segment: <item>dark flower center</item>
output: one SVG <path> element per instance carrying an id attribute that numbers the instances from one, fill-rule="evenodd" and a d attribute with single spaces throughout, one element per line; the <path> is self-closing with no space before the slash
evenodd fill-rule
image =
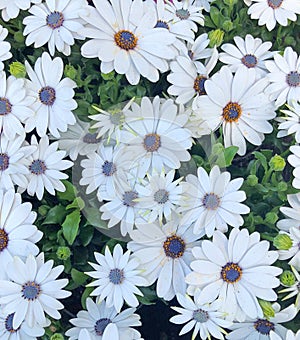
<path id="1" fill-rule="evenodd" d="M 241 107 L 238 103 L 234 102 L 229 102 L 223 109 L 223 113 L 222 115 L 225 120 L 225 121 L 229 122 L 229 123 L 238 121 L 242 113 L 242 111 Z"/>
<path id="2" fill-rule="evenodd" d="M 102 319 L 97 320 L 95 325 L 94 327 L 95 331 L 98 336 L 102 336 L 106 327 L 108 327 L 106 326 L 112 322 L 110 319 L 106 318 L 102 318 Z"/>
<path id="3" fill-rule="evenodd" d="M 38 298 L 38 297 L 41 292 L 40 285 L 36 283 L 33 281 L 29 281 L 23 285 L 22 288 L 22 297 L 27 300 L 32 301 Z"/>
<path id="4" fill-rule="evenodd" d="M 52 106 L 56 98 L 56 93 L 54 88 L 47 86 L 42 88 L 39 91 L 39 99 L 43 104 L 48 106 Z"/>
<path id="5" fill-rule="evenodd" d="M 117 170 L 116 167 L 113 162 L 110 162 L 106 160 L 103 164 L 102 167 L 103 174 L 108 177 L 108 176 L 112 176 L 116 171 Z"/>
<path id="6" fill-rule="evenodd" d="M 190 16 L 190 14 L 188 10 L 184 9 L 179 9 L 178 11 L 177 9 L 175 13 L 177 17 L 181 20 L 185 20 L 189 18 Z"/>
<path id="7" fill-rule="evenodd" d="M 289 86 L 294 87 L 298 87 L 300 84 L 300 74 L 296 71 L 291 71 L 286 77 L 286 81 Z"/>
<path id="8" fill-rule="evenodd" d="M 258 319 L 254 324 L 254 329 L 255 327 L 256 331 L 264 335 L 269 335 L 271 330 L 274 330 L 275 328 L 273 323 L 265 319 Z"/>
<path id="9" fill-rule="evenodd" d="M 124 280 L 124 271 L 117 268 L 110 270 L 109 277 L 110 282 L 116 285 L 121 284 Z"/>
<path id="10" fill-rule="evenodd" d="M 209 316 L 208 312 L 201 309 L 200 309 L 193 311 L 193 319 L 197 322 L 204 323 L 208 321 L 209 320 Z"/>
<path id="11" fill-rule="evenodd" d="M 44 161 L 40 160 L 34 160 L 29 167 L 29 169 L 33 174 L 38 175 L 44 174 L 47 169 L 46 165 L 45 165 Z"/>
<path id="12" fill-rule="evenodd" d="M 8 244 L 9 238 L 8 240 L 8 235 L 4 229 L 0 229 L 0 252 L 1 252 L 5 249 L 6 249 Z"/>
<path id="13" fill-rule="evenodd" d="M 238 264 L 230 262 L 223 266 L 221 272 L 221 277 L 225 282 L 230 283 L 235 283 L 239 281 L 241 279 L 242 275 L 242 271 L 241 267 Z"/>
<path id="14" fill-rule="evenodd" d="M 124 121 L 125 117 L 123 113 L 121 112 L 117 112 L 115 113 L 111 113 L 110 115 L 110 119 L 111 123 L 118 126 L 122 124 Z"/>
<path id="15" fill-rule="evenodd" d="M 53 29 L 57 29 L 57 28 L 61 27 L 64 21 L 64 17 L 62 13 L 57 11 L 53 11 L 55 12 L 51 12 L 46 18 L 46 22 L 49 27 Z"/>
<path id="16" fill-rule="evenodd" d="M 9 166 L 9 158 L 7 154 L 5 153 L 0 153 L 0 170 L 2 171 L 6 170 Z"/>
<path id="17" fill-rule="evenodd" d="M 137 204 L 136 203 L 134 200 L 138 198 L 138 194 L 137 192 L 132 190 L 133 191 L 126 191 L 123 195 L 123 204 L 128 207 L 133 207 Z"/>
<path id="18" fill-rule="evenodd" d="M 157 203 L 162 204 L 166 203 L 168 201 L 169 197 L 169 192 L 164 189 L 160 189 L 154 193 L 154 199 Z"/>
<path id="19" fill-rule="evenodd" d="M 246 54 L 241 60 L 244 65 L 248 68 L 253 68 L 257 65 L 258 61 L 256 57 L 254 55 L 250 54 Z"/>
<path id="20" fill-rule="evenodd" d="M 13 314 L 10 314 L 6 317 L 5 322 L 5 326 L 6 330 L 10 333 L 15 333 L 21 328 L 19 327 L 16 329 L 13 328 L 13 318 L 15 313 L 11 313 Z"/>
<path id="21" fill-rule="evenodd" d="M 150 133 L 152 134 L 147 134 L 144 138 L 143 145 L 146 151 L 151 152 L 157 151 L 161 145 L 161 140 L 159 135 L 155 133 Z"/>
<path id="22" fill-rule="evenodd" d="M 208 78 L 202 75 L 198 75 L 195 80 L 194 82 L 194 86 L 193 87 L 196 92 L 200 95 L 205 95 L 206 93 L 204 86 L 205 82 L 207 79 Z"/>
<path id="23" fill-rule="evenodd" d="M 179 236 L 175 235 L 168 237 L 167 238 L 163 245 L 164 250 L 165 254 L 167 257 L 171 257 L 173 259 L 178 258 L 182 256 L 185 250 L 185 242 Z"/>
<path id="24" fill-rule="evenodd" d="M 9 100 L 5 98 L 1 97 L 0 98 L 0 115 L 5 115 L 10 113 L 11 111 L 12 106 Z"/>
<path id="25" fill-rule="evenodd" d="M 164 28 L 169 30 L 169 25 L 164 21 L 160 20 L 159 19 L 154 27 L 155 28 Z"/>
<path id="26" fill-rule="evenodd" d="M 283 0 L 269 0 L 267 1 L 269 6 L 270 7 L 274 9 L 275 9 L 279 8 L 282 4 Z"/>
<path id="27" fill-rule="evenodd" d="M 120 48 L 125 50 L 128 51 L 133 49 L 137 46 L 138 38 L 131 32 L 127 30 L 122 30 L 116 33 L 115 32 L 114 38 L 115 42 Z"/>
<path id="28" fill-rule="evenodd" d="M 206 194 L 205 194 L 202 200 L 202 202 L 205 208 L 207 209 L 214 210 L 218 208 L 220 204 L 220 197 L 213 193 L 208 193 Z"/>
<path id="29" fill-rule="evenodd" d="M 82 139 L 84 143 L 91 144 L 95 144 L 100 143 L 101 139 L 102 138 L 97 138 L 97 133 L 88 133 L 82 138 L 84 139 Z"/>

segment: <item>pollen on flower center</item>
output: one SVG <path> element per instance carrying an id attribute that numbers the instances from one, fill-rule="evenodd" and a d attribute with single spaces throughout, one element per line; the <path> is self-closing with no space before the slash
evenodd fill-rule
<path id="1" fill-rule="evenodd" d="M 163 245 L 163 246 L 165 253 L 166 256 L 171 258 L 174 259 L 183 256 L 185 249 L 185 243 L 183 240 L 183 239 L 176 235 L 171 235 L 173 236 L 167 237 L 167 238 Z"/>
<path id="2" fill-rule="evenodd" d="M 44 174 L 47 169 L 46 165 L 45 165 L 44 161 L 37 159 L 39 160 L 34 160 L 29 167 L 29 169 L 33 174 L 38 175 Z"/>
<path id="3" fill-rule="evenodd" d="M 251 54 L 246 54 L 241 60 L 244 65 L 248 68 L 253 68 L 257 65 L 258 61 L 256 57 L 257 56 L 255 56 Z"/>
<path id="4" fill-rule="evenodd" d="M 9 100 L 5 98 L 1 97 L 0 98 L 0 115 L 5 115 L 11 113 L 11 110 L 12 106 Z"/>
<path id="5" fill-rule="evenodd" d="M 138 194 L 137 192 L 132 190 L 133 191 L 126 191 L 123 195 L 123 204 L 128 207 L 133 207 L 137 204 L 136 203 L 134 200 L 138 198 Z"/>
<path id="6" fill-rule="evenodd" d="M 193 311 L 193 319 L 197 322 L 204 323 L 208 321 L 209 320 L 209 316 L 208 312 L 201 309 L 200 309 Z"/>
<path id="7" fill-rule="evenodd" d="M 8 332 L 12 334 L 13 333 L 17 332 L 20 328 L 19 326 L 17 329 L 14 329 L 13 326 L 13 318 L 15 313 L 12 313 L 8 315 L 5 320 L 5 327 Z"/>
<path id="8" fill-rule="evenodd" d="M 185 20 L 189 18 L 190 16 L 190 14 L 188 10 L 184 9 L 179 9 L 178 11 L 177 9 L 175 13 L 177 17 L 181 20 Z"/>
<path id="9" fill-rule="evenodd" d="M 169 192 L 164 189 L 160 189 L 154 193 L 154 199 L 157 203 L 162 204 L 166 203 L 168 201 L 169 197 Z"/>
<path id="10" fill-rule="evenodd" d="M 283 0 L 269 0 L 267 1 L 270 8 L 271 7 L 272 9 L 276 9 L 279 8 L 282 4 Z"/>
<path id="11" fill-rule="evenodd" d="M 48 106 L 52 106 L 56 98 L 56 92 L 54 88 L 47 86 L 45 86 L 39 90 L 39 99 L 43 104 Z"/>
<path id="12" fill-rule="evenodd" d="M 169 25 L 164 21 L 160 20 L 159 19 L 154 27 L 155 28 L 164 28 L 169 30 Z"/>
<path id="13" fill-rule="evenodd" d="M 210 210 L 214 210 L 218 208 L 220 204 L 220 200 L 219 196 L 213 193 L 206 193 L 203 198 L 202 201 L 203 204 L 205 208 Z"/>
<path id="14" fill-rule="evenodd" d="M 204 86 L 205 82 L 207 79 L 208 78 L 202 75 L 198 75 L 195 80 L 194 82 L 194 86 L 193 87 L 196 92 L 200 95 L 205 95 L 206 93 Z"/>
<path id="15" fill-rule="evenodd" d="M 125 50 L 128 51 L 133 49 L 137 46 L 138 38 L 131 32 L 127 30 L 122 30 L 116 33 L 115 32 L 114 38 L 115 42 L 120 48 Z"/>
<path id="16" fill-rule="evenodd" d="M 101 140 L 101 138 L 97 138 L 97 133 L 88 133 L 84 135 L 83 139 L 82 139 L 84 143 L 91 144 L 96 144 L 100 142 Z"/>
<path id="17" fill-rule="evenodd" d="M 222 267 L 221 273 L 221 277 L 225 282 L 230 283 L 232 284 L 237 282 L 241 279 L 242 275 L 242 271 L 241 267 L 238 264 L 230 262 L 228 263 Z"/>
<path id="18" fill-rule="evenodd" d="M 143 145 L 146 151 L 151 152 L 157 151 L 161 145 L 161 140 L 159 135 L 155 133 L 150 133 L 152 134 L 147 134 L 144 138 Z"/>
<path id="19" fill-rule="evenodd" d="M 41 292 L 41 290 L 40 285 L 36 283 L 33 281 L 29 281 L 23 285 L 22 288 L 22 297 L 27 300 L 32 301 L 36 299 L 37 299 Z"/>
<path id="20" fill-rule="evenodd" d="M 8 240 L 8 235 L 4 229 L 0 229 L 0 252 L 1 252 L 5 249 L 6 249 L 8 244 L 9 238 Z"/>
<path id="21" fill-rule="evenodd" d="M 242 113 L 242 111 L 241 107 L 238 103 L 234 102 L 229 102 L 223 109 L 223 113 L 222 115 L 225 121 L 230 123 L 238 121 Z"/>
<path id="22" fill-rule="evenodd" d="M 57 11 L 54 11 L 47 15 L 46 20 L 47 25 L 51 28 L 53 29 L 57 29 L 57 28 L 61 27 L 64 21 L 64 17 L 62 13 Z"/>
<path id="23" fill-rule="evenodd" d="M 269 335 L 271 330 L 274 330 L 275 328 L 273 323 L 265 319 L 258 319 L 254 324 L 254 329 L 255 327 L 256 331 L 264 335 Z"/>
<path id="24" fill-rule="evenodd" d="M 108 177 L 108 176 L 112 176 L 116 171 L 117 170 L 116 167 L 113 162 L 110 162 L 106 160 L 102 166 L 102 170 L 104 175 Z"/>
<path id="25" fill-rule="evenodd" d="M 289 86 L 294 87 L 298 87 L 300 84 L 300 75 L 297 71 L 293 71 L 289 73 L 286 77 L 286 81 Z"/>
<path id="26" fill-rule="evenodd" d="M 0 153 L 0 170 L 2 171 L 6 170 L 9 166 L 9 156 L 5 153 Z"/>
<path id="27" fill-rule="evenodd" d="M 98 336 L 102 336 L 106 327 L 108 327 L 106 326 L 112 322 L 110 319 L 106 318 L 102 318 L 102 319 L 97 320 L 95 325 L 94 328 L 95 331 Z"/>
<path id="28" fill-rule="evenodd" d="M 116 285 L 117 285 L 121 284 L 124 280 L 124 271 L 117 268 L 110 270 L 109 277 L 110 282 Z"/>
<path id="29" fill-rule="evenodd" d="M 124 115 L 122 112 L 114 112 L 116 113 L 111 113 L 110 115 L 110 119 L 111 123 L 118 126 L 122 124 L 124 121 L 125 116 Z"/>

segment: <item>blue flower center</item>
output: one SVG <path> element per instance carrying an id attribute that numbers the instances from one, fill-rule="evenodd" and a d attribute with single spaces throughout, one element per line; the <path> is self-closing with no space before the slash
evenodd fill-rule
<path id="1" fill-rule="evenodd" d="M 38 175 L 44 174 L 47 169 L 47 168 L 45 164 L 42 160 L 34 160 L 29 167 L 29 169 L 33 174 Z"/>
<path id="2" fill-rule="evenodd" d="M 274 330 L 275 328 L 273 323 L 265 319 L 258 319 L 254 324 L 254 329 L 255 327 L 256 331 L 264 335 L 269 335 L 271 330 Z"/>
<path id="3" fill-rule="evenodd" d="M 109 277 L 110 282 L 116 285 L 117 285 L 121 284 L 124 280 L 124 271 L 117 268 L 110 270 Z"/>
<path id="4" fill-rule="evenodd" d="M 5 249 L 6 249 L 8 244 L 9 238 L 8 240 L 8 235 L 4 229 L 0 229 L 0 252 L 1 252 Z"/>
<path id="5" fill-rule="evenodd" d="M 241 267 L 238 264 L 230 262 L 228 263 L 222 267 L 221 273 L 221 277 L 225 282 L 230 283 L 232 284 L 237 282 L 241 279 L 242 275 L 242 271 Z"/>
<path id="6" fill-rule="evenodd" d="M 104 175 L 107 176 L 112 176 L 116 171 L 116 167 L 113 162 L 110 162 L 106 160 L 102 166 L 102 170 Z"/>
<path id="7" fill-rule="evenodd" d="M 121 30 L 114 35 L 114 38 L 116 45 L 123 49 L 127 51 L 134 49 L 137 45 L 138 38 L 131 32 L 127 30 Z"/>
<path id="8" fill-rule="evenodd" d="M 7 154 L 5 153 L 0 153 L 0 170 L 2 171 L 6 170 L 9 166 L 9 158 Z"/>
<path id="9" fill-rule="evenodd" d="M 238 121 L 242 113 L 242 109 L 240 105 L 238 103 L 234 102 L 229 102 L 223 109 L 223 113 L 222 115 L 225 121 L 230 123 Z"/>
<path id="10" fill-rule="evenodd" d="M 181 8 L 183 9 L 176 10 L 175 14 L 176 14 L 177 17 L 181 20 L 185 20 L 189 18 L 190 16 L 190 14 L 188 10 Z"/>
<path id="11" fill-rule="evenodd" d="M 193 311 L 193 319 L 197 322 L 204 323 L 208 321 L 209 320 L 209 316 L 208 312 L 201 309 L 200 309 Z"/>
<path id="12" fill-rule="evenodd" d="M 203 198 L 202 201 L 203 204 L 206 209 L 214 210 L 218 208 L 220 204 L 220 200 L 219 196 L 213 193 L 206 193 Z"/>
<path id="13" fill-rule="evenodd" d="M 41 292 L 40 285 L 36 283 L 33 281 L 29 281 L 23 285 L 22 288 L 22 297 L 27 300 L 31 301 L 36 300 Z"/>
<path id="14" fill-rule="evenodd" d="M 62 13 L 57 11 L 53 11 L 55 12 L 51 12 L 46 18 L 46 22 L 49 27 L 53 29 L 57 29 L 57 28 L 61 27 L 64 21 L 64 17 Z"/>
<path id="15" fill-rule="evenodd" d="M 21 328 L 19 327 L 16 329 L 13 328 L 13 318 L 15 313 L 12 313 L 8 315 L 5 320 L 5 326 L 6 330 L 10 333 L 15 333 Z"/>
<path id="16" fill-rule="evenodd" d="M 167 238 L 163 245 L 163 246 L 165 253 L 166 256 L 171 258 L 173 259 L 178 258 L 182 256 L 185 250 L 185 243 L 183 240 L 183 239 L 176 235 L 171 235 L 173 236 L 167 237 Z"/>
<path id="17" fill-rule="evenodd" d="M 155 28 L 164 28 L 169 30 L 169 25 L 164 21 L 160 20 L 159 19 L 154 27 Z"/>
<path id="18" fill-rule="evenodd" d="M 54 88 L 47 86 L 42 88 L 39 91 L 39 99 L 43 104 L 48 106 L 52 106 L 56 98 L 56 93 Z"/>
<path id="19" fill-rule="evenodd" d="M 135 206 L 137 202 L 133 201 L 138 198 L 138 193 L 135 191 L 126 191 L 123 195 L 123 205 L 124 205 L 128 207 L 133 207 Z"/>
<path id="20" fill-rule="evenodd" d="M 300 84 L 300 75 L 297 71 L 293 71 L 289 73 L 286 77 L 286 81 L 289 86 L 294 87 L 298 87 Z"/>
<path id="21" fill-rule="evenodd" d="M 283 0 L 269 0 L 267 1 L 269 6 L 270 7 L 274 9 L 275 9 L 279 8 L 282 4 Z"/>
<path id="22" fill-rule="evenodd" d="M 200 95 L 205 95 L 206 93 L 204 86 L 205 82 L 207 79 L 208 78 L 202 75 L 198 75 L 200 76 L 197 76 L 194 82 L 194 90 Z"/>
<path id="23" fill-rule="evenodd" d="M 159 135 L 155 133 L 150 133 L 152 134 L 147 134 L 144 138 L 143 145 L 146 151 L 149 152 L 153 152 L 158 150 L 161 145 L 161 140 Z"/>
<path id="24" fill-rule="evenodd" d="M 11 112 L 11 110 L 12 106 L 8 99 L 1 97 L 0 98 L 0 115 L 5 115 Z"/>
<path id="25" fill-rule="evenodd" d="M 95 325 L 94 327 L 95 331 L 98 336 L 102 336 L 106 327 L 108 327 L 106 326 L 112 322 L 110 319 L 106 318 L 102 318 L 102 319 L 97 320 Z"/>
<path id="26" fill-rule="evenodd" d="M 82 138 L 84 139 L 82 139 L 84 143 L 91 144 L 95 144 L 100 143 L 101 139 L 102 138 L 97 138 L 97 133 L 88 133 Z"/>
<path id="27" fill-rule="evenodd" d="M 248 68 L 253 68 L 257 65 L 258 61 L 256 57 L 254 55 L 250 54 L 246 54 L 241 60 L 244 65 Z"/>
<path id="28" fill-rule="evenodd" d="M 154 193 L 154 199 L 157 203 L 162 204 L 166 203 L 168 201 L 169 197 L 169 192 L 164 189 L 160 189 Z"/>

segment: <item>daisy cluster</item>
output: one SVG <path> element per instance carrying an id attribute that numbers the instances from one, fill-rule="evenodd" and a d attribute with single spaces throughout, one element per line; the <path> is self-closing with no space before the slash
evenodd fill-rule
<path id="1" fill-rule="evenodd" d="M 0 339 L 15 340 L 45 339 L 98 340 L 142 340 L 142 334 L 134 328 L 142 325 L 137 309 L 160 299 L 172 308 L 171 323 L 183 326 L 178 336 L 191 332 L 192 339 L 218 339 L 299 340 L 300 335 L 292 325 L 300 309 L 300 140 L 300 62 L 295 39 L 291 39 L 288 24 L 297 29 L 300 4 L 299 0 L 258 0 L 239 2 L 232 0 L 75 0 L 0 0 L 0 240 Z M 263 34 L 254 30 L 241 37 L 235 29 L 243 24 L 242 18 L 253 24 L 256 18 Z M 84 310 L 80 310 L 76 299 L 80 294 Z M 64 306 L 60 301 L 73 293 Z"/>

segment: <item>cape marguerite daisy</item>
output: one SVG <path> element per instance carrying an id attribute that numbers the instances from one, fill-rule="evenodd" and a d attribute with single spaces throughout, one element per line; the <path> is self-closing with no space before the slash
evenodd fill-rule
<path id="1" fill-rule="evenodd" d="M 73 164 L 73 162 L 63 159 L 67 153 L 63 150 L 57 151 L 58 143 L 54 142 L 49 145 L 49 140 L 47 136 L 42 137 L 38 143 L 35 136 L 33 135 L 31 139 L 31 145 L 36 146 L 36 151 L 28 157 L 28 167 L 30 172 L 28 176 L 28 186 L 26 187 L 28 194 L 32 196 L 36 194 L 37 198 L 41 201 L 45 188 L 51 195 L 55 195 L 55 190 L 63 192 L 67 189 L 60 180 L 68 178 L 68 175 L 60 171 L 70 168 Z"/>
<path id="2" fill-rule="evenodd" d="M 294 178 L 292 182 L 292 186 L 295 188 L 300 189 L 300 145 L 292 145 L 291 147 L 290 145 L 290 150 L 292 153 L 292 155 L 289 155 L 288 158 L 288 162 L 295 168 L 293 171 Z"/>
<path id="3" fill-rule="evenodd" d="M 206 12 L 210 12 L 210 3 L 216 0 L 192 0 L 192 3 L 196 6 L 202 7 Z"/>
<path id="4" fill-rule="evenodd" d="M 283 301 L 287 300 L 295 296 L 296 296 L 295 302 L 294 303 L 297 309 L 300 310 L 300 274 L 292 265 L 291 267 L 292 271 L 295 277 L 295 282 L 293 285 L 289 286 L 285 285 L 281 282 L 282 285 L 286 287 L 286 288 L 279 291 L 279 293 L 289 293 L 281 300 Z"/>
<path id="5" fill-rule="evenodd" d="M 275 53 L 268 50 L 272 47 L 272 42 L 264 42 L 259 38 L 255 38 L 251 35 L 247 34 L 244 39 L 238 36 L 234 37 L 235 45 L 227 43 L 222 45 L 221 48 L 224 52 L 220 53 L 219 57 L 220 61 L 224 63 L 229 65 L 230 69 L 234 72 L 240 67 L 253 68 L 257 73 L 257 78 L 261 78 L 266 75 L 267 71 L 265 64 L 265 60 L 272 58 Z"/>
<path id="6" fill-rule="evenodd" d="M 179 225 L 180 221 L 174 216 L 171 221 L 161 227 L 158 223 L 154 224 L 137 224 L 137 230 L 130 231 L 130 236 L 132 240 L 128 244 L 128 248 L 133 251 L 133 256 L 137 257 L 140 263 L 140 269 L 142 269 L 142 275 L 146 277 L 150 285 L 157 281 L 156 291 L 158 296 L 166 300 L 170 300 L 178 293 L 185 294 L 186 290 L 185 276 L 190 272 L 189 264 L 193 260 L 192 251 L 193 247 L 200 244 L 198 241 L 198 237 L 193 234 L 190 224 L 183 225 Z"/>
<path id="7" fill-rule="evenodd" d="M 34 113 L 30 118 L 26 120 L 26 132 L 30 132 L 35 128 L 40 138 L 46 135 L 48 128 L 53 137 L 60 138 L 59 130 L 63 132 L 67 131 L 68 124 L 73 125 L 76 121 L 74 116 L 71 110 L 76 109 L 78 103 L 73 99 L 76 83 L 69 78 L 62 79 L 64 66 L 61 58 L 57 57 L 52 60 L 49 54 L 44 52 L 41 57 L 36 60 L 33 70 L 27 61 L 25 61 L 26 70 L 30 79 L 26 84 L 30 95 L 35 97 L 35 101 L 32 106 Z"/>
<path id="8" fill-rule="evenodd" d="M 61 289 L 68 284 L 68 279 L 62 279 L 56 280 L 59 275 L 63 272 L 64 267 L 63 265 L 52 268 L 55 261 L 51 260 L 44 263 L 43 252 L 36 258 L 32 255 L 28 256 L 24 263 L 17 255 L 6 268 L 7 280 L 0 280 L 0 301 L 3 313 L 9 314 L 14 313 L 12 328 L 17 329 L 25 319 L 30 328 L 37 324 L 43 327 L 47 322 L 45 313 L 55 319 L 60 319 L 62 315 L 57 311 L 64 308 L 63 304 L 56 300 L 69 297 L 72 293 Z"/>
<path id="9" fill-rule="evenodd" d="M 95 8 L 91 8 L 89 15 L 82 17 L 89 25 L 78 32 L 81 34 L 93 39 L 83 44 L 81 52 L 84 57 L 91 58 L 97 57 L 102 61 L 101 66 L 101 72 L 108 73 L 114 70 L 120 74 L 125 74 L 130 84 L 134 85 L 138 84 L 141 75 L 153 82 L 159 81 L 159 70 L 164 73 L 168 68 L 167 60 L 173 59 L 175 53 L 171 46 L 176 38 L 169 31 L 163 28 L 153 28 L 156 24 L 155 17 L 152 13 L 145 11 L 146 5 L 140 0 L 127 1 L 119 0 L 110 2 L 107 0 L 93 0 Z"/>
<path id="10" fill-rule="evenodd" d="M 107 246 L 105 249 L 105 255 L 95 252 L 94 254 L 98 264 L 88 263 L 96 270 L 91 272 L 86 272 L 86 274 L 96 279 L 96 280 L 87 285 L 90 287 L 97 287 L 91 294 L 91 296 L 97 296 L 100 301 L 105 299 L 107 307 L 114 307 L 118 313 L 119 313 L 125 301 L 130 307 L 137 307 L 139 303 L 135 295 L 135 294 L 143 296 L 143 293 L 135 286 L 147 286 L 148 284 L 147 280 L 141 276 L 141 271 L 139 268 L 139 261 L 131 256 L 129 250 L 123 254 L 122 245 L 118 244 L 114 247 L 113 256 Z"/>
<path id="11" fill-rule="evenodd" d="M 8 30 L 1 25 L 0 26 L 0 67 L 0 71 L 2 71 L 4 67 L 4 65 L 2 61 L 9 59 L 12 57 L 12 53 L 10 51 L 11 45 L 8 41 L 4 41 L 8 34 Z"/>
<path id="12" fill-rule="evenodd" d="M 295 267 L 299 270 L 300 270 L 300 250 L 299 246 L 300 242 L 300 230 L 299 225 L 298 227 L 294 227 L 290 228 L 289 233 L 282 231 L 279 232 L 279 241 L 281 237 L 283 240 L 282 242 L 278 241 L 277 245 L 275 242 L 276 247 L 280 250 L 278 250 L 279 256 L 279 260 L 285 260 L 291 258 L 291 259 L 288 263 L 289 265 L 293 265 Z"/>
<path id="13" fill-rule="evenodd" d="M 288 20 L 295 21 L 298 19 L 296 14 L 300 14 L 300 3 L 296 1 L 292 0 L 252 0 L 253 4 L 252 3 L 248 10 L 248 14 L 251 15 L 251 19 L 258 19 L 258 25 L 266 25 L 267 29 L 270 31 L 274 29 L 277 22 L 283 26 L 288 26 Z M 246 2 L 250 5 L 249 1 Z"/>
<path id="14" fill-rule="evenodd" d="M 48 43 L 48 49 L 52 57 L 55 52 L 55 48 L 67 56 L 71 54 L 71 50 L 70 46 L 75 44 L 74 38 L 79 39 L 85 39 L 77 32 L 84 27 L 83 25 L 84 21 L 80 17 L 80 16 L 88 13 L 88 8 L 86 0 L 78 0 L 74 1 L 68 0 L 58 0 L 54 2 L 50 0 L 46 0 L 44 3 L 32 6 L 29 10 L 30 16 L 24 17 L 23 24 L 26 26 L 22 35 L 27 36 L 25 43 L 28 46 L 34 43 L 34 47 L 37 48 L 42 46 Z"/>
<path id="15" fill-rule="evenodd" d="M 294 101 L 300 100 L 300 58 L 294 50 L 289 46 L 285 48 L 283 55 L 281 55 L 278 53 L 274 55 L 274 61 L 266 61 L 265 63 L 266 67 L 270 73 L 267 77 L 271 84 L 267 87 L 265 91 L 268 96 L 269 94 L 270 100 L 276 100 L 275 104 L 278 107 L 282 105 L 286 102 L 290 105 Z M 298 5 L 300 6 L 300 2 Z"/>
<path id="16" fill-rule="evenodd" d="M 204 34 L 199 35 L 193 43 L 188 43 L 186 49 L 187 50 L 183 52 L 188 56 L 189 56 L 196 66 L 197 69 L 201 68 L 201 64 L 203 64 L 198 60 L 210 58 L 213 52 L 213 49 L 208 47 L 210 41 L 207 33 L 202 33 Z"/>
<path id="17" fill-rule="evenodd" d="M 202 167 L 198 168 L 197 176 L 190 174 L 186 177 L 186 181 L 184 184 L 184 196 L 179 211 L 183 212 L 182 223 L 191 222 L 195 222 L 194 227 L 194 233 L 201 237 L 206 234 L 210 238 L 216 228 L 225 233 L 228 228 L 228 224 L 237 228 L 243 225 L 244 221 L 240 214 L 246 214 L 251 211 L 245 204 L 239 203 L 247 199 L 244 191 L 239 190 L 243 183 L 243 178 L 237 178 L 230 182 L 230 172 L 225 172 L 221 173 L 218 166 L 214 166 L 209 175 Z"/>
<path id="18" fill-rule="evenodd" d="M 225 235 L 219 231 L 215 231 L 213 237 L 213 241 L 203 240 L 200 248 L 195 247 L 192 252 L 196 259 L 191 264 L 192 273 L 188 274 L 185 281 L 190 285 L 201 288 L 201 292 L 198 298 L 198 303 L 209 303 L 218 298 L 221 303 L 220 311 L 227 312 L 227 319 L 236 319 L 241 322 L 247 316 L 251 318 L 262 318 L 263 314 L 262 310 L 258 302 L 257 298 L 263 299 L 267 301 L 276 301 L 277 295 L 272 289 L 280 285 L 280 281 L 275 277 L 282 273 L 282 269 L 270 265 L 277 260 L 278 256 L 277 251 L 268 251 L 269 247 L 269 242 L 264 240 L 260 242 L 260 237 L 259 233 L 255 232 L 250 235 L 247 229 L 232 229 L 228 240 Z"/>
<path id="19" fill-rule="evenodd" d="M 300 222 L 300 193 L 296 193 L 298 194 L 291 194 L 287 195 L 287 200 L 291 207 L 280 207 L 280 211 L 289 218 L 286 219 L 282 219 L 278 221 L 277 226 L 279 229 L 287 232 L 289 231 L 291 227 L 299 228 Z"/>
<path id="20" fill-rule="evenodd" d="M 37 4 L 41 3 L 42 0 L 21 0 L 23 1 L 17 0 L 0 0 L 0 10 L 2 10 L 1 14 L 4 21 L 8 21 L 15 18 L 19 15 L 19 11 L 22 10 L 26 10 L 30 8 L 31 3 Z"/>
<path id="21" fill-rule="evenodd" d="M 277 135 L 277 137 L 283 137 L 288 135 L 295 134 L 295 139 L 297 143 L 300 143 L 300 106 L 299 102 L 293 101 L 290 105 L 286 105 L 288 109 L 289 110 L 281 110 L 281 111 L 284 115 L 285 116 L 278 117 L 277 121 L 281 123 L 279 125 L 278 127 L 279 131 Z M 300 102 L 300 97 L 299 100 Z"/>
<path id="22" fill-rule="evenodd" d="M 194 301 L 187 295 L 184 296 L 180 294 L 176 295 L 178 301 L 183 308 L 179 307 L 170 307 L 174 310 L 181 314 L 171 317 L 170 322 L 177 324 L 187 323 L 182 329 L 179 334 L 180 336 L 187 333 L 194 328 L 192 335 L 192 339 L 196 339 L 198 332 L 201 339 L 206 340 L 207 338 L 211 339 L 210 335 L 217 339 L 224 339 L 224 335 L 227 332 L 221 327 L 226 327 L 226 328 L 232 324 L 232 321 L 224 320 L 225 316 L 225 312 L 218 312 L 219 305 L 219 301 L 215 301 L 210 304 L 201 304 L 197 303 L 197 293 L 194 298 Z"/>
<path id="23" fill-rule="evenodd" d="M 270 334 L 270 340 L 299 340 L 300 338 L 300 330 L 295 334 L 290 330 L 288 330 L 285 337 L 283 338 L 281 337 L 273 331 L 271 329 Z"/>
<path id="24" fill-rule="evenodd" d="M 69 340 L 74 340 L 79 339 L 79 333 L 85 328 L 91 335 L 92 340 L 110 340 L 114 339 L 131 340 L 141 339 L 140 332 L 130 327 L 141 326 L 140 317 L 138 314 L 134 314 L 136 308 L 129 308 L 124 310 L 120 313 L 117 313 L 114 307 L 107 307 L 105 300 L 100 303 L 94 303 L 91 298 L 87 298 L 86 303 L 87 311 L 79 311 L 76 318 L 69 320 L 75 326 L 66 332 L 66 336 L 70 337 Z"/>
<path id="25" fill-rule="evenodd" d="M 7 264 L 12 261 L 14 256 L 20 256 L 22 259 L 26 257 L 30 254 L 37 255 L 40 249 L 34 244 L 42 238 L 43 233 L 37 229 L 37 227 L 33 224 L 36 218 L 36 213 L 31 211 L 32 205 L 28 202 L 22 204 L 21 195 L 15 192 L 13 188 L 5 192 L 0 189 L 0 223 L 1 227 L 0 232 L 0 265 L 5 274 Z"/>
<path id="26" fill-rule="evenodd" d="M 264 139 L 264 133 L 271 133 L 273 129 L 271 124 L 268 121 L 276 116 L 274 103 L 270 100 L 268 96 L 263 92 L 268 84 L 266 78 L 256 81 L 256 73 L 253 69 L 239 68 L 233 76 L 228 66 L 223 66 L 219 72 L 215 74 L 205 82 L 205 88 L 207 95 L 199 96 L 197 100 L 197 105 L 199 109 L 199 113 L 208 126 L 214 131 L 222 124 L 225 148 L 232 145 L 239 147 L 238 154 L 243 156 L 246 152 L 246 140 L 255 145 L 260 145 Z"/>

